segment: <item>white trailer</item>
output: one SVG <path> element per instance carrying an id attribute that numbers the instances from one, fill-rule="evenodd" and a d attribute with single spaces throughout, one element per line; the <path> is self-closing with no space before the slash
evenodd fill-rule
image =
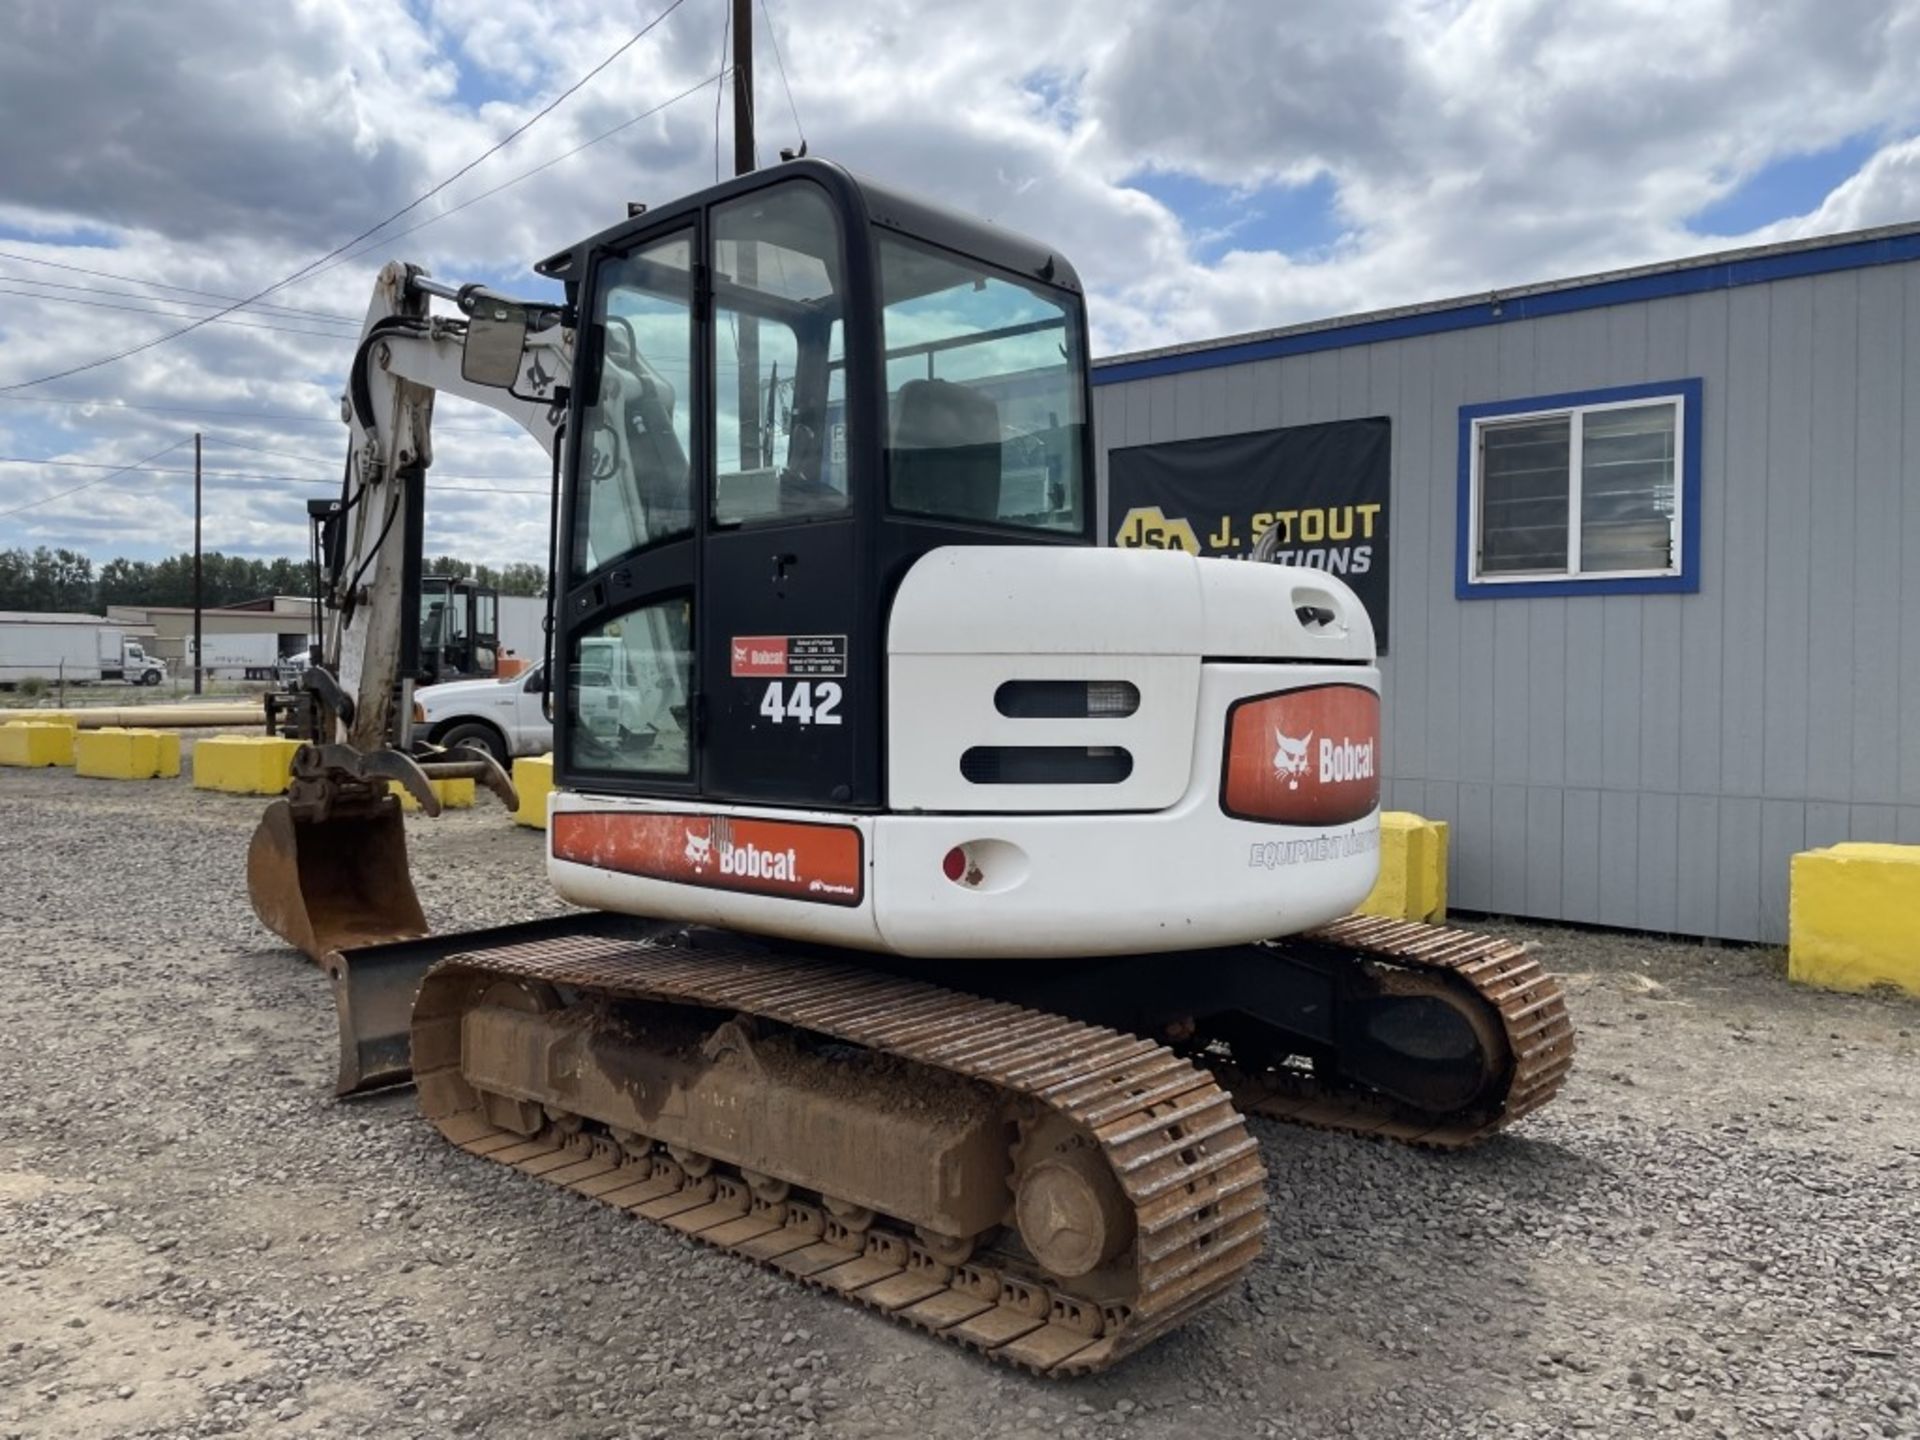
<path id="1" fill-rule="evenodd" d="M 500 595 L 498 599 L 497 622 L 501 654 L 510 653 L 530 665 L 541 663 L 545 654 L 544 622 L 549 602 L 544 596 L 516 596 Z"/>
<path id="2" fill-rule="evenodd" d="M 205 656 L 204 672 L 205 678 L 274 679 L 281 665 L 280 636 L 275 632 L 262 633 L 208 634 L 203 636 Z M 193 636 L 185 637 L 185 665 L 189 674 L 196 666 L 196 652 Z"/>
<path id="3" fill-rule="evenodd" d="M 142 684 L 158 684 L 167 675 L 164 662 L 147 654 L 140 641 L 127 637 L 122 626 L 95 616 L 51 613 L 0 612 L 0 685 L 13 686 L 25 681 L 84 683 L 105 680 Z"/>

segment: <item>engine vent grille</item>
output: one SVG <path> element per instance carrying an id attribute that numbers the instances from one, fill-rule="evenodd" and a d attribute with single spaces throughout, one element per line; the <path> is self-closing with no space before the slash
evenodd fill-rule
<path id="1" fill-rule="evenodd" d="M 961 757 L 961 774 L 973 784 L 1057 785 L 1062 784 L 1119 784 L 1132 774 L 1133 758 L 1128 750 L 1117 747 L 1057 746 L 980 746 L 967 749 Z"/>

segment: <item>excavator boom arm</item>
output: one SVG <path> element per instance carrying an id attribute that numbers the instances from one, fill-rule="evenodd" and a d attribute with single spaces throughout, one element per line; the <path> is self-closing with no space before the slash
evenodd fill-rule
<path id="1" fill-rule="evenodd" d="M 430 816 L 441 810 L 433 780 L 473 780 L 516 807 L 515 787 L 494 757 L 474 748 L 439 749 L 412 736 L 409 639 L 415 632 L 425 493 L 432 460 L 433 406 L 439 393 L 459 395 L 507 415 L 554 454 L 571 371 L 572 337 L 561 308 L 514 301 L 474 286 L 451 287 L 431 280 L 417 267 L 394 261 L 381 270 L 351 365 L 344 411 L 351 442 L 340 498 L 322 519 L 321 585 L 328 614 L 321 661 L 303 676 L 304 703 L 293 706 L 300 738 L 286 798 L 272 803 L 253 839 L 248 856 L 249 897 L 264 924 L 317 962 L 338 971 L 340 951 L 423 936 L 428 929 L 409 877 L 397 787 Z M 461 315 L 434 315 L 434 299 L 453 300 Z"/>
<path id="2" fill-rule="evenodd" d="M 471 400 L 510 417 L 553 455 L 571 366 L 572 332 L 561 325 L 557 308 L 543 309 L 502 300 L 470 286 L 457 289 L 431 281 L 415 266 L 393 261 L 381 271 L 350 371 L 345 411 L 351 434 L 346 480 L 335 522 L 344 528 L 323 559 L 329 618 L 323 661 L 353 702 L 351 719 L 339 715 L 336 738 L 361 750 L 389 744 L 404 748 L 409 738 L 401 657 L 407 623 L 405 578 L 411 551 L 417 565 L 418 521 L 432 457 L 432 420 L 435 397 L 443 392 Z M 432 298 L 453 297 L 466 309 L 515 310 L 548 323 L 524 333 L 510 377 L 497 370 L 503 384 L 472 378 L 466 347 L 475 321 L 431 314 Z"/>

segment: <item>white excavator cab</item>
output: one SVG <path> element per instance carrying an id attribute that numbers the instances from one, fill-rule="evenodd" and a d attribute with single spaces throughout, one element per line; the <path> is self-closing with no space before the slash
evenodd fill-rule
<path id="1" fill-rule="evenodd" d="M 1085 307 L 1073 268 L 1049 248 L 808 161 L 740 179 L 597 234 L 539 267 L 566 284 L 578 327 L 555 565 L 556 788 L 550 832 L 551 878 L 564 897 L 588 907 L 919 957 L 1027 959 L 1202 948 L 1304 930 L 1348 912 L 1371 889 L 1377 865 L 1378 677 L 1366 611 L 1332 576 L 1157 552 L 1097 549 Z M 1277 735 L 1329 758 L 1282 773 L 1273 765 Z M 609 735 L 606 648 L 619 649 L 620 725 Z M 1269 866 L 1250 857 L 1311 850 L 1313 859 Z"/>

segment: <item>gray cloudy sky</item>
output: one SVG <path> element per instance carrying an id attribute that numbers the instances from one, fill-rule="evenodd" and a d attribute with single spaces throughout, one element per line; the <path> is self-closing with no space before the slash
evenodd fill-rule
<path id="1" fill-rule="evenodd" d="M 1699 252 L 1920 218 L 1920 0 L 1052 0 L 762 0 L 758 8 L 760 138 L 765 157 L 796 137 L 768 38 L 777 37 L 812 151 L 1051 241 L 1072 256 L 1088 284 L 1098 352 L 1122 351 Z M 233 298 L 255 292 L 388 215 L 489 147 L 668 6 L 658 0 L 4 0 L 0 76 L 0 388 L 127 348 Z M 523 137 L 342 263 L 273 295 L 271 303 L 120 362 L 42 386 L 0 391 L 0 455 L 58 464 L 0 464 L 0 546 L 48 544 L 151 558 L 191 541 L 191 441 L 129 476 L 109 471 L 205 431 L 209 547 L 265 556 L 305 553 L 302 500 L 336 485 L 344 435 L 335 400 L 373 274 L 386 257 L 415 259 L 441 277 L 528 286 L 527 263 L 621 216 L 628 199 L 667 199 L 714 179 L 714 85 L 495 195 L 449 211 L 716 75 L 727 0 L 686 0 L 658 29 Z M 443 405 L 428 545 L 496 563 L 544 554 L 544 458 L 486 412 Z"/>

